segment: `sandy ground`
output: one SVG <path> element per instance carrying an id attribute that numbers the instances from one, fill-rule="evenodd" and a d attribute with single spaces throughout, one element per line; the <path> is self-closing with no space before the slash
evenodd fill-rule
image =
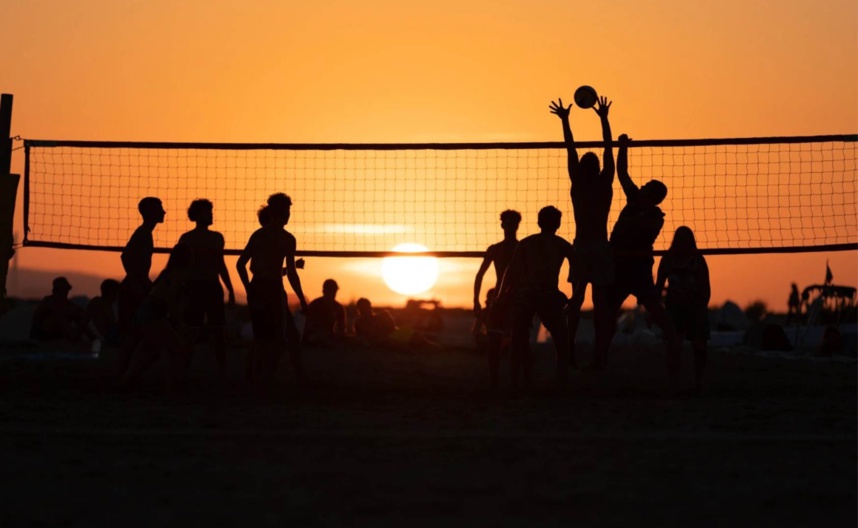
<path id="1" fill-rule="evenodd" d="M 768 359 L 746 350 L 713 350 L 707 390 L 700 396 L 669 397 L 662 391 L 664 356 L 658 347 L 616 349 L 606 378 L 576 372 L 570 388 L 557 392 L 550 381 L 554 355 L 546 346 L 539 347 L 538 384 L 532 394 L 516 398 L 487 391 L 484 358 L 462 349 L 426 354 L 349 346 L 343 349 L 306 349 L 310 386 L 297 388 L 287 367 L 280 372 L 276 391 L 265 398 L 252 394 L 240 381 L 244 349 L 231 350 L 232 379 L 225 388 L 216 382 L 213 358 L 202 348 L 195 357 L 189 394 L 167 400 L 161 392 L 161 369 L 150 372 L 139 391 L 128 393 L 109 388 L 113 356 L 108 351 L 98 359 L 10 359 L 12 350 L 0 353 L 0 469 L 3 491 L 0 501 L 0 526 L 359 526 L 783 526 L 856 526 L 858 475 L 856 455 L 856 365 L 854 360 Z M 685 379 L 690 381 L 690 353 L 685 356 Z"/>

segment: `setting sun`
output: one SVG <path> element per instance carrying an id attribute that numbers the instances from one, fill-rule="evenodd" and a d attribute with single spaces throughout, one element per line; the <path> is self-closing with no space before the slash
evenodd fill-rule
<path id="1" fill-rule="evenodd" d="M 388 257 L 383 259 L 382 268 L 382 277 L 386 285 L 393 291 L 403 295 L 411 295 L 426 292 L 434 286 L 438 276 L 438 262 L 436 257 Z M 394 246 L 393 251 L 405 253 L 424 252 L 429 250 L 423 245 L 412 243 L 405 243 Z"/>

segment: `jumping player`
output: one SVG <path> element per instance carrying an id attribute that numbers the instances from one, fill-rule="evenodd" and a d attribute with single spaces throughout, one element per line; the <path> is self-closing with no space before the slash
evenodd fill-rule
<path id="1" fill-rule="evenodd" d="M 193 200 L 188 209 L 188 218 L 196 223 L 196 227 L 180 236 L 179 243 L 188 244 L 193 251 L 194 257 L 186 287 L 189 303 L 186 313 L 189 327 L 198 329 L 207 326 L 213 343 L 221 381 L 226 375 L 225 316 L 222 281 L 228 292 L 228 305 L 233 308 L 235 301 L 234 291 L 224 259 L 224 238 L 221 233 L 208 229 L 213 223 L 213 203 L 206 199 Z"/>
<path id="2" fill-rule="evenodd" d="M 588 283 L 592 284 L 592 295 L 594 307 L 594 322 L 596 326 L 607 324 L 608 312 L 607 288 L 614 278 L 614 269 L 607 228 L 608 217 L 613 195 L 613 186 L 615 166 L 612 148 L 612 136 L 608 115 L 611 104 L 605 97 L 601 97 L 593 111 L 600 117 L 605 148 L 603 156 L 603 166 L 600 171 L 599 159 L 594 153 L 588 152 L 579 159 L 569 120 L 569 115 L 572 105 L 564 107 L 561 99 L 550 104 L 550 111 L 561 119 L 568 158 L 567 166 L 571 185 L 570 193 L 576 229 L 568 279 L 572 287 L 572 296 L 568 304 L 567 321 L 569 334 L 570 362 L 576 365 L 575 339 Z"/>
<path id="3" fill-rule="evenodd" d="M 563 314 L 567 299 L 557 286 L 559 273 L 564 259 L 571 259 L 572 247 L 564 238 L 555 235 L 561 224 L 562 212 L 552 206 L 546 206 L 538 212 L 538 224 L 541 231 L 520 241 L 501 284 L 499 297 L 507 297 L 512 303 L 512 329 L 511 364 L 513 388 L 518 389 L 523 378 L 525 389 L 530 386 L 533 364 L 529 343 L 530 328 L 534 314 L 538 314 L 542 322 L 551 334 L 557 351 L 556 375 L 558 383 L 563 384 L 568 378 L 570 362 L 565 356 L 569 349 L 567 325 Z"/>
<path id="4" fill-rule="evenodd" d="M 521 219 L 521 214 L 513 210 L 507 210 L 500 213 L 501 227 L 504 233 L 504 239 L 499 242 L 488 247 L 485 253 L 484 259 L 475 277 L 474 290 L 474 313 L 479 317 L 482 310 L 479 299 L 483 278 L 489 267 L 493 262 L 496 275 L 496 286 L 500 284 L 518 243 L 517 234 Z M 508 332 L 509 324 L 509 306 L 495 302 L 491 308 L 486 319 L 486 325 L 488 337 L 487 353 L 491 380 L 491 388 L 496 389 L 498 385 L 501 344 L 504 334 Z"/>
<path id="5" fill-rule="evenodd" d="M 619 137 L 619 147 L 617 171 L 627 202 L 614 225 L 610 240 L 614 256 L 615 272 L 615 281 L 609 288 L 609 305 L 611 316 L 606 327 L 597 327 L 595 349 L 595 369 L 602 370 L 606 367 L 608 349 L 616 327 L 616 318 L 626 298 L 633 294 L 653 317 L 662 330 L 668 349 L 668 371 L 673 382 L 677 373 L 679 348 L 676 342 L 674 327 L 660 301 L 661 296 L 653 281 L 652 271 L 653 263 L 653 245 L 664 224 L 664 214 L 658 206 L 667 196 L 667 188 L 661 181 L 653 180 L 639 188 L 632 180 L 628 172 L 627 153 L 630 139 L 624 134 Z"/>

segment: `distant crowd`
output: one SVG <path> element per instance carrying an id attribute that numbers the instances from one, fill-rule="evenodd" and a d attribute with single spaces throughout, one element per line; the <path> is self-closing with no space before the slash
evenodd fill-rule
<path id="1" fill-rule="evenodd" d="M 608 352 L 622 304 L 632 294 L 661 329 L 667 353 L 668 382 L 678 387 L 682 341 L 690 339 L 694 353 L 695 387 L 700 387 L 707 362 L 709 274 L 705 258 L 698 252 L 692 228 L 679 227 L 653 278 L 653 245 L 662 230 L 665 215 L 659 206 L 669 191 L 664 184 L 653 179 L 639 188 L 628 172 L 628 150 L 631 140 L 624 134 L 618 137 L 618 156 L 615 164 L 609 114 L 611 103 L 602 96 L 593 108 L 601 122 L 605 147 L 601 162 L 595 153 L 578 154 L 569 119 L 572 105 L 564 106 L 562 100 L 550 104 L 550 111 L 560 118 L 566 146 L 576 235 L 572 243 L 557 235 L 563 213 L 552 205 L 541 208 L 536 219 L 540 232 L 518 241 L 517 232 L 523 216 L 511 209 L 499 214 L 503 240 L 488 247 L 474 282 L 475 332 L 484 339 L 491 387 L 500 388 L 500 367 L 504 349 L 509 349 L 510 388 L 526 391 L 531 386 L 534 360 L 530 348 L 530 333 L 536 315 L 551 335 L 556 351 L 556 381 L 561 387 L 568 382 L 570 369 L 579 367 L 575 340 L 588 283 L 592 288 L 595 335 L 593 363 L 581 367 L 600 372 L 608 367 Z M 208 199 L 193 200 L 186 213 L 195 227 L 181 235 L 171 251 L 166 265 L 153 282 L 150 276 L 154 247 L 153 232 L 166 215 L 161 199 L 146 196 L 137 205 L 142 221 L 120 255 L 125 274 L 123 281 L 104 280 L 100 294 L 81 309 L 67 299 L 72 286 L 62 276 L 54 280 L 52 293 L 38 305 L 33 317 L 32 336 L 38 339 L 86 340 L 119 350 L 119 380 L 130 387 L 164 354 L 168 361 L 167 387 L 170 391 L 185 384 L 195 344 L 206 342 L 214 352 L 221 378 L 226 378 L 225 308 L 235 305 L 235 293 L 224 259 L 224 235 L 212 229 L 215 208 Z M 347 335 L 345 308 L 336 300 L 338 285 L 334 279 L 325 280 L 321 297 L 307 304 L 298 271 L 305 263 L 297 257 L 297 240 L 285 227 L 291 218 L 292 199 L 284 193 L 273 193 L 256 213 L 260 227 L 251 235 L 237 262 L 237 271 L 246 295 L 254 338 L 244 367 L 246 379 L 257 386 L 271 385 L 282 357 L 287 356 L 299 382 L 304 379 L 302 345 L 336 343 Z M 368 343 L 405 348 L 438 349 L 436 342 L 410 326 L 398 326 L 390 312 L 374 309 L 368 298 L 358 300 L 353 334 Z M 626 201 L 609 235 L 608 224 L 616 172 Z M 300 333 L 288 303 L 282 277 L 286 278 L 307 320 Z M 568 260 L 572 296 L 568 299 L 558 288 L 561 265 Z M 497 285 L 487 292 L 484 305 L 480 301 L 483 277 L 493 264 Z"/>

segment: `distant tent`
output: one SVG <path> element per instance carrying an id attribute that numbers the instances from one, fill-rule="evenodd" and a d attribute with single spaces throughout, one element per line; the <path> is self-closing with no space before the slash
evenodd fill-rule
<path id="1" fill-rule="evenodd" d="M 728 300 L 724 304 L 718 311 L 716 317 L 716 329 L 726 331 L 742 331 L 747 330 L 750 325 L 748 320 L 744 312 L 738 305 L 733 302 Z"/>

